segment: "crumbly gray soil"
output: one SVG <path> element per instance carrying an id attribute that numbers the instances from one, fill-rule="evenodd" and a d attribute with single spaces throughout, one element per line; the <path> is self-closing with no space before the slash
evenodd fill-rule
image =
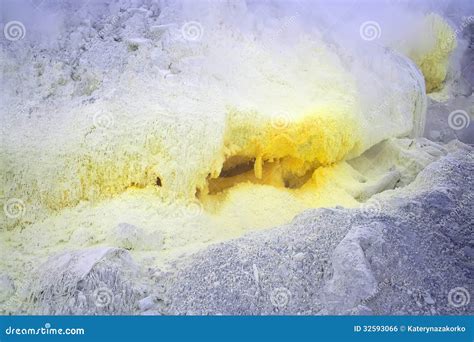
<path id="1" fill-rule="evenodd" d="M 149 269 L 135 263 L 127 250 L 110 247 L 96 247 L 75 251 L 67 251 L 51 258 L 39 268 L 26 288 L 16 288 L 7 275 L 0 275 L 0 298 L 7 306 L 19 308 L 15 314 L 131 314 L 154 315 L 325 315 L 329 314 L 380 315 L 464 315 L 474 313 L 471 297 L 473 286 L 474 264 L 473 214 L 474 210 L 474 159 L 473 148 L 458 141 L 446 145 L 446 155 L 428 165 L 410 185 L 376 194 L 359 209 L 327 208 L 309 210 L 297 216 L 290 224 L 249 234 L 237 239 L 213 245 L 200 252 L 177 259 L 167 270 Z M 11 304 L 12 297 L 20 302 Z M 16 290 L 21 295 L 11 297 Z"/>
<path id="2" fill-rule="evenodd" d="M 178 272 L 168 278 L 165 314 L 220 314 L 243 315 L 284 314 L 306 315 L 321 314 L 344 314 L 449 315 L 473 313 L 472 301 L 459 307 L 455 297 L 453 306 L 448 300 L 449 291 L 461 287 L 472 293 L 474 268 L 473 259 L 473 180 L 474 162 L 473 149 L 464 145 L 426 168 L 409 187 L 397 190 L 389 197 L 382 194 L 374 197 L 371 204 L 359 209 L 315 209 L 302 213 L 288 225 L 252 234 L 236 240 L 216 245 L 192 257 L 188 262 L 178 265 Z M 425 190 L 412 193 L 414 187 Z"/>
<path id="3" fill-rule="evenodd" d="M 329 208 L 309 210 L 299 215 L 288 225 L 249 234 L 241 238 L 214 245 L 196 254 L 182 258 L 169 268 L 173 271 L 147 269 L 135 264 L 129 252 L 123 249 L 98 247 L 77 251 L 67 251 L 59 257 L 55 256 L 33 275 L 28 289 L 16 284 L 8 274 L 0 274 L 0 314 L 138 314 L 149 315 L 172 314 L 234 314 L 238 315 L 291 314 L 311 315 L 338 314 L 456 315 L 473 313 L 472 295 L 474 286 L 473 185 L 474 160 L 472 147 L 458 143 L 447 145 L 449 153 L 420 172 L 415 181 L 407 186 L 375 195 L 360 209 Z M 32 37 L 35 31 L 27 25 L 27 39 L 12 44 L 4 40 L 0 42 L 2 53 L 14 56 L 16 60 L 2 96 L 4 111 L 34 116 L 39 105 L 54 112 L 63 102 L 70 106 L 80 103 L 92 103 L 109 95 L 128 64 L 136 60 L 136 49 L 151 49 L 155 67 L 150 68 L 148 63 L 135 62 L 136 71 L 156 76 L 162 73 L 172 76 L 180 71 L 161 52 L 169 42 L 160 40 L 160 10 L 156 2 L 130 8 L 126 0 L 109 5 L 97 1 L 92 8 L 78 6 L 75 2 L 59 2 L 55 13 L 66 22 L 62 38 L 40 29 L 39 37 Z M 453 139 L 474 144 L 473 123 L 458 131 L 448 126 L 448 113 L 461 109 L 471 113 L 473 106 L 473 41 L 474 23 L 462 31 L 470 45 L 462 57 L 457 95 L 444 102 L 429 101 L 425 136 L 434 141 L 445 143 Z M 43 2 L 32 13 L 46 11 L 50 3 Z M 127 240 L 116 244 L 125 247 L 131 243 Z M 34 54 L 26 47 L 34 43 Z M 6 307 L 19 308 L 13 312 Z"/>

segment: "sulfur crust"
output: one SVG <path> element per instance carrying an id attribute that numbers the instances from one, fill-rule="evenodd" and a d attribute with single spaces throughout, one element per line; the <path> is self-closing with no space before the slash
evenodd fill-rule
<path id="1" fill-rule="evenodd" d="M 194 201 L 197 193 L 207 194 L 209 179 L 216 179 L 233 158 L 256 159 L 254 176 L 261 180 L 264 165 L 272 161 L 279 163 L 283 177 L 301 177 L 319 165 L 328 165 L 343 160 L 349 152 L 361 153 L 367 146 L 360 147 L 360 109 L 356 100 L 357 91 L 350 73 L 342 67 L 337 57 L 321 42 L 305 39 L 285 55 L 275 55 L 250 39 L 241 44 L 237 41 L 227 42 L 227 31 L 208 33 L 219 35 L 213 41 L 220 45 L 207 52 L 211 61 L 201 74 L 191 66 L 187 72 L 185 81 L 195 77 L 197 85 L 209 78 L 209 88 L 195 87 L 177 78 L 156 79 L 150 95 L 150 86 L 137 77 L 136 69 L 144 65 L 148 56 L 145 52 L 130 61 L 117 86 L 120 96 L 99 98 L 92 104 L 66 104 L 62 112 L 53 112 L 26 123 L 15 117 L 8 117 L 9 134 L 5 134 L 4 147 L 2 151 L 2 184 L 3 198 L 20 198 L 30 210 L 19 220 L 6 219 L 6 226 L 26 225 L 84 202 L 99 203 L 113 198 L 129 190 L 161 186 L 157 192 L 159 200 L 170 201 L 177 200 Z M 219 71 L 219 60 L 232 60 L 240 69 L 233 75 L 226 65 Z M 97 116 L 106 116 L 112 123 L 109 127 L 100 127 L 95 120 Z M 241 53 L 242 45 L 252 53 L 253 59 Z M 254 88 L 252 93 L 248 93 L 249 79 Z M 213 73 L 221 73 L 218 82 Z M 215 98 L 209 98 L 209 94 L 220 94 Z M 301 68 L 302 62 L 305 66 L 304 73 Z M 162 112 L 171 113 L 168 117 Z"/>
<path id="2" fill-rule="evenodd" d="M 231 112 L 228 123 L 228 128 L 224 139 L 226 159 L 238 156 L 249 159 L 255 158 L 254 169 L 256 178 L 262 178 L 262 168 L 265 162 L 277 160 L 281 163 L 283 174 L 291 173 L 300 176 L 307 172 L 309 168 L 321 165 L 328 165 L 341 160 L 354 148 L 359 140 L 360 130 L 352 114 L 341 105 L 336 103 L 331 107 L 327 106 L 309 111 L 296 122 L 289 117 L 280 118 L 282 123 L 275 122 L 275 119 L 248 115 L 237 112 Z"/>
<path id="3" fill-rule="evenodd" d="M 449 57 L 455 49 L 457 45 L 456 35 L 454 31 L 448 23 L 443 18 L 436 14 L 432 13 L 425 17 L 421 31 L 424 36 L 423 38 L 427 40 L 432 39 L 432 43 L 427 48 L 414 48 L 408 53 L 421 70 L 425 79 L 427 92 L 433 92 L 441 89 L 446 78 L 449 64 Z"/>
<path id="4" fill-rule="evenodd" d="M 2 217 L 2 224 L 11 229 L 0 231 L 0 271 L 6 271 L 15 279 L 28 281 L 32 268 L 54 253 L 94 246 L 115 246 L 114 227 L 125 222 L 142 229 L 144 239 L 153 234 L 161 236 L 163 244 L 139 244 L 132 249 L 134 260 L 146 266 L 165 266 L 166 262 L 214 243 L 240 237 L 244 233 L 286 224 L 305 209 L 336 206 L 355 207 L 360 205 L 359 195 L 367 184 L 376 184 L 381 175 L 393 166 L 390 161 L 371 167 L 372 174 L 363 176 L 346 162 L 387 138 L 408 135 L 412 129 L 413 109 L 420 92 L 405 69 L 391 82 L 389 69 L 400 67 L 389 60 L 382 78 L 376 80 L 404 91 L 375 99 L 377 108 L 372 114 L 358 102 L 363 89 L 358 89 L 352 71 L 348 70 L 320 36 L 306 37 L 298 44 L 278 53 L 270 51 L 253 39 L 222 29 L 206 30 L 205 44 L 195 44 L 199 47 L 208 45 L 209 51 L 198 51 L 198 69 L 185 63 L 196 56 L 188 56 L 189 42 L 171 41 L 169 61 L 182 73 L 160 77 L 149 64 L 150 52 L 142 47 L 132 56 L 116 84 L 118 95 L 114 98 L 100 92 L 92 103 L 66 102 L 56 113 L 46 108 L 28 123 L 9 116 L 0 152 L 1 182 L 1 198 L 20 198 L 25 204 L 25 213 L 19 219 Z M 427 59 L 421 54 L 418 62 L 426 64 L 425 78 L 440 59 Z M 113 125 L 104 128 L 94 122 L 97 115 L 109 116 Z M 222 176 L 242 167 L 234 176 Z"/>
<path id="5" fill-rule="evenodd" d="M 120 84 L 127 89 L 121 93 L 128 100 L 138 99 L 134 105 L 120 106 L 113 101 L 100 100 L 89 106 L 74 106 L 65 113 L 67 123 L 47 129 L 51 122 L 61 121 L 50 114 L 52 119 L 11 127 L 11 134 L 6 135 L 1 153 L 2 182 L 1 197 L 6 198 L 20 198 L 33 210 L 28 210 L 22 222 L 7 219 L 8 226 L 35 221 L 36 217 L 77 205 L 82 201 L 98 202 L 113 198 L 129 190 L 156 186 L 158 178 L 163 185 L 160 195 L 163 199 L 195 199 L 196 192 L 207 193 L 209 179 L 217 179 L 224 168 L 232 168 L 232 160 L 254 160 L 254 170 L 251 182 L 263 184 L 282 184 L 293 177 L 302 177 L 316 168 L 333 164 L 358 155 L 374 144 L 389 136 L 403 134 L 410 130 L 410 123 L 404 119 L 386 131 L 370 130 L 373 123 L 382 125 L 385 119 L 382 114 L 369 121 L 355 100 L 357 94 L 352 77 L 323 43 L 304 40 L 284 57 L 262 50 L 259 45 L 246 42 L 228 44 L 224 37 L 228 37 L 227 32 L 211 32 L 222 35 L 213 40 L 216 44 L 215 59 L 225 60 L 237 57 L 243 45 L 255 59 L 250 66 L 248 56 L 234 62 L 242 68 L 228 77 L 236 83 L 229 90 L 223 89 L 224 81 L 215 87 L 223 93 L 222 97 L 231 99 L 229 107 L 224 106 L 217 108 L 218 114 L 207 113 L 208 107 L 198 101 L 192 102 L 190 98 L 203 99 L 207 93 L 188 94 L 181 90 L 183 84 L 178 82 L 175 90 L 168 84 L 155 84 L 157 94 L 175 96 L 178 100 L 170 105 L 171 109 L 183 107 L 183 98 L 187 99 L 186 108 L 198 108 L 191 116 L 195 115 L 197 119 L 165 122 L 156 114 L 162 110 L 142 95 L 148 90 L 136 76 L 135 67 L 144 64 L 142 59 L 130 60 L 130 69 L 124 71 Z M 452 29 L 438 15 L 429 15 L 424 23 L 426 30 L 434 33 L 436 40 L 429 50 L 412 50 L 410 55 L 422 69 L 429 89 L 439 88 L 446 75 L 447 58 L 456 45 Z M 102 112 L 113 117 L 114 127 L 102 130 L 94 126 L 93 117 Z M 265 167 L 269 163 L 278 163 L 281 175 L 269 181 L 263 180 Z M 248 98 L 255 108 L 248 109 L 238 105 L 243 96 Z M 246 92 L 249 78 L 256 84 L 254 97 Z M 265 62 L 273 59 L 275 67 Z M 228 51 L 228 56 L 220 56 L 224 51 Z M 396 114 L 402 116 L 411 114 L 403 112 Z M 305 65 L 305 72 L 301 72 L 301 65 Z M 283 64 L 288 70 L 279 70 Z M 223 75 L 230 71 L 225 68 Z"/>
<path id="6" fill-rule="evenodd" d="M 135 70 L 147 64 L 148 52 L 140 49 L 119 78 L 117 97 L 100 97 L 93 103 L 64 106 L 64 113 L 48 113 L 32 125 L 14 122 L 5 140 L 6 160 L 4 178 L 4 198 L 22 198 L 28 210 L 19 220 L 7 218 L 6 225 L 27 227 L 29 234 L 39 231 L 53 232 L 67 242 L 76 227 L 86 227 L 94 237 L 92 244 L 113 242 L 108 235 L 110 230 L 120 222 L 129 222 L 149 231 L 160 231 L 166 238 L 166 250 L 176 253 L 193 248 L 195 241 L 218 241 L 239 236 L 243 231 L 266 228 L 286 223 L 304 209 L 334 205 L 357 206 L 356 195 L 362 186 L 344 160 L 357 156 L 383 139 L 409 133 L 412 127 L 412 103 L 418 92 L 410 79 L 394 85 L 404 87 L 405 93 L 393 99 L 401 102 L 403 110 L 381 109 L 368 116 L 358 101 L 360 93 L 353 76 L 322 39 L 303 39 L 301 43 L 281 53 L 272 52 L 246 38 L 230 40 L 228 32 L 216 30 L 206 34 L 213 35 L 211 49 L 198 69 L 179 60 L 174 63 L 184 70 L 173 77 L 153 79 L 146 85 Z M 103 129 L 93 121 L 97 115 L 109 116 L 114 123 Z M 251 169 L 230 178 L 221 175 L 250 162 Z M 201 216 L 191 214 L 195 207 L 202 209 Z M 171 113 L 170 117 L 163 117 L 162 112 Z M 210 87 L 200 86 L 208 80 Z M 226 63 L 236 66 L 234 72 Z M 385 125 L 387 119 L 394 124 Z"/>

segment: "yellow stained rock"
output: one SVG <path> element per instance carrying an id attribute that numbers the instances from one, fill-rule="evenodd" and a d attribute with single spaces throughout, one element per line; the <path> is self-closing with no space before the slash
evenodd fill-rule
<path id="1" fill-rule="evenodd" d="M 440 90 L 446 78 L 449 64 L 449 58 L 457 45 L 456 34 L 449 24 L 439 15 L 433 13 L 425 17 L 420 30 L 418 34 L 422 35 L 423 44 L 411 47 L 408 54 L 418 66 L 422 72 L 424 76 L 426 84 L 426 90 L 428 93 Z"/>

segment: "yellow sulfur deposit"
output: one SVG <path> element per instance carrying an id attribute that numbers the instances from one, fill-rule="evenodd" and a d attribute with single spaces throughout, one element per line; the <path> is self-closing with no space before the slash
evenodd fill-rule
<path id="1" fill-rule="evenodd" d="M 457 45 L 456 35 L 454 31 L 448 23 L 443 18 L 436 14 L 431 14 L 425 17 L 419 32 L 416 33 L 422 36 L 422 42 L 410 48 L 408 54 L 418 66 L 421 70 L 425 79 L 427 92 L 433 92 L 441 89 L 447 74 L 449 62 L 449 58 Z"/>
<path id="2" fill-rule="evenodd" d="M 309 112 L 296 120 L 289 116 L 268 118 L 231 111 L 224 139 L 225 149 L 225 156 L 227 160 L 224 164 L 224 171 L 238 167 L 238 164 L 253 162 L 253 166 L 255 178 L 262 179 L 264 166 L 266 162 L 277 163 L 282 177 L 300 177 L 315 167 L 334 163 L 343 159 L 355 146 L 359 139 L 360 129 L 351 113 L 341 105 L 335 104 L 331 107 L 321 108 Z M 272 175 L 276 166 L 272 166 Z"/>
<path id="3" fill-rule="evenodd" d="M 371 176 L 363 175 L 349 162 L 383 140 L 411 135 L 424 116 L 424 92 L 422 77 L 406 61 L 383 49 L 373 52 L 383 54 L 385 60 L 374 69 L 340 57 L 339 52 L 316 33 L 309 35 L 301 34 L 295 42 L 277 51 L 252 37 L 223 25 L 207 31 L 202 44 L 192 44 L 179 38 L 182 31 L 168 33 L 174 38 L 164 43 L 167 49 L 141 47 L 128 56 L 126 67 L 117 74 L 112 88 L 97 89 L 93 100 L 70 100 L 53 108 L 44 107 L 27 120 L 12 111 L 5 119 L 1 154 L 2 198 L 19 200 L 24 206 L 24 215 L 1 218 L 6 228 L 0 251 L 17 257 L 7 258 L 3 267 L 14 273 L 19 261 L 27 263 L 37 256 L 30 251 L 37 251 L 41 257 L 65 250 L 101 245 L 131 248 L 136 259 L 147 264 L 158 264 L 217 242 L 238 237 L 247 232 L 286 224 L 305 209 L 336 206 L 357 207 L 367 186 L 376 189 L 379 180 L 393 165 L 389 163 L 371 166 Z M 122 246 L 114 228 L 124 222 L 137 227 L 139 238 Z M 155 54 L 164 60 L 165 71 L 150 62 Z"/>
<path id="4" fill-rule="evenodd" d="M 449 56 L 457 45 L 452 28 L 440 17 L 433 14 L 412 23 L 420 29 L 397 46 L 383 24 L 375 40 L 361 34 L 359 16 L 351 15 L 337 24 L 313 3 L 272 2 L 266 14 L 266 1 L 215 1 L 161 2 L 150 5 L 145 1 L 143 5 L 101 4 L 92 19 L 79 18 L 90 10 L 78 11 L 78 18 L 60 25 L 57 40 L 49 36 L 36 42 L 42 34 L 31 31 L 24 40 L 3 43 L 0 56 L 5 85 L 0 102 L 0 195 L 5 215 L 0 215 L 0 273 L 11 276 L 18 290 L 6 311 L 0 306 L 0 312 L 18 312 L 23 296 L 39 266 L 50 257 L 65 252 L 103 246 L 128 249 L 144 277 L 155 282 L 167 268 L 174 268 L 183 258 L 216 243 L 242 237 L 249 233 L 288 224 L 306 209 L 327 208 L 317 212 L 361 207 L 376 194 L 410 183 L 418 172 L 433 158 L 411 139 L 422 134 L 425 124 L 427 93 L 440 89 L 447 74 Z M 312 221 L 312 214 L 298 219 Z M 296 9 L 303 4 L 309 11 Z"/>
<path id="5" fill-rule="evenodd" d="M 216 43 L 203 53 L 208 57 L 198 67 L 181 56 L 180 65 L 183 72 L 172 77 L 154 76 L 149 83 L 142 82 L 135 71 L 150 58 L 146 50 L 131 59 L 117 86 L 119 96 L 105 96 L 88 105 L 80 103 L 25 121 L 13 116 L 6 121 L 9 127 L 4 137 L 3 167 L 4 198 L 19 198 L 31 208 L 21 220 L 6 220 L 7 226 L 25 225 L 84 202 L 96 203 L 109 200 L 131 189 L 157 188 L 157 201 L 196 201 L 197 197 L 216 192 L 233 185 L 222 185 L 224 176 L 235 173 L 249 165 L 254 171 L 252 176 L 262 184 L 276 184 L 264 178 L 264 172 L 271 163 L 277 165 L 281 174 L 278 181 L 284 187 L 299 187 L 315 168 L 342 161 L 348 154 L 357 155 L 393 132 L 374 131 L 375 138 L 361 134 L 363 125 L 367 126 L 375 120 L 364 118 L 356 97 L 357 91 L 353 77 L 342 65 L 337 56 L 322 42 L 303 37 L 300 43 L 284 54 L 277 55 L 249 39 L 228 42 L 228 32 L 216 30 L 208 33 L 217 36 L 209 38 Z M 389 128 L 399 133 L 410 131 L 413 123 L 409 120 Z M 381 122 L 385 113 L 377 113 L 376 121 Z M 237 66 L 231 69 L 222 60 Z M 184 43 L 176 40 L 176 50 Z M 254 57 L 241 53 L 243 48 Z M 401 114 L 413 118 L 411 112 Z"/>

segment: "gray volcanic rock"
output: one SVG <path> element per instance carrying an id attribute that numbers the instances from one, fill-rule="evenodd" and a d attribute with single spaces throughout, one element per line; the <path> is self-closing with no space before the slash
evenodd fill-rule
<path id="1" fill-rule="evenodd" d="M 140 294 L 132 281 L 138 274 L 137 268 L 129 254 L 126 250 L 108 247 L 99 247 L 73 251 L 68 251 L 52 257 L 45 263 L 40 266 L 32 281 L 27 312 L 31 314 L 112 314 L 133 313 L 135 306 Z"/>
<path id="2" fill-rule="evenodd" d="M 15 287 L 13 282 L 10 277 L 6 274 L 0 274 L 0 303 L 3 302 L 13 295 L 15 291 Z"/>
<path id="3" fill-rule="evenodd" d="M 209 315 L 266 315 L 387 314 L 440 315 L 473 314 L 473 307 L 470 297 L 473 286 L 474 263 L 473 214 L 473 189 L 474 159 L 473 148 L 458 142 L 445 145 L 446 155 L 425 167 L 409 185 L 393 190 L 387 190 L 373 197 L 357 209 L 325 208 L 308 210 L 299 215 L 289 224 L 271 229 L 250 233 L 240 238 L 213 245 L 202 251 L 176 259 L 166 270 L 146 269 L 133 261 L 127 250 L 105 247 L 91 248 L 80 251 L 69 251 L 51 258 L 42 266 L 28 290 L 28 308 L 21 311 L 32 313 L 178 315 L 204 314 Z"/>
<path id="4" fill-rule="evenodd" d="M 321 209 L 309 210 L 296 217 L 291 224 L 265 231 L 252 233 L 239 239 L 215 245 L 176 265 L 178 271 L 167 279 L 167 300 L 169 304 L 164 310 L 169 314 L 228 314 L 233 315 L 304 314 L 473 314 L 473 307 L 469 297 L 473 287 L 473 187 L 474 156 L 472 146 L 452 143 L 446 147 L 452 151 L 423 170 L 412 184 L 404 188 L 388 191 L 374 197 L 360 209 Z"/>

